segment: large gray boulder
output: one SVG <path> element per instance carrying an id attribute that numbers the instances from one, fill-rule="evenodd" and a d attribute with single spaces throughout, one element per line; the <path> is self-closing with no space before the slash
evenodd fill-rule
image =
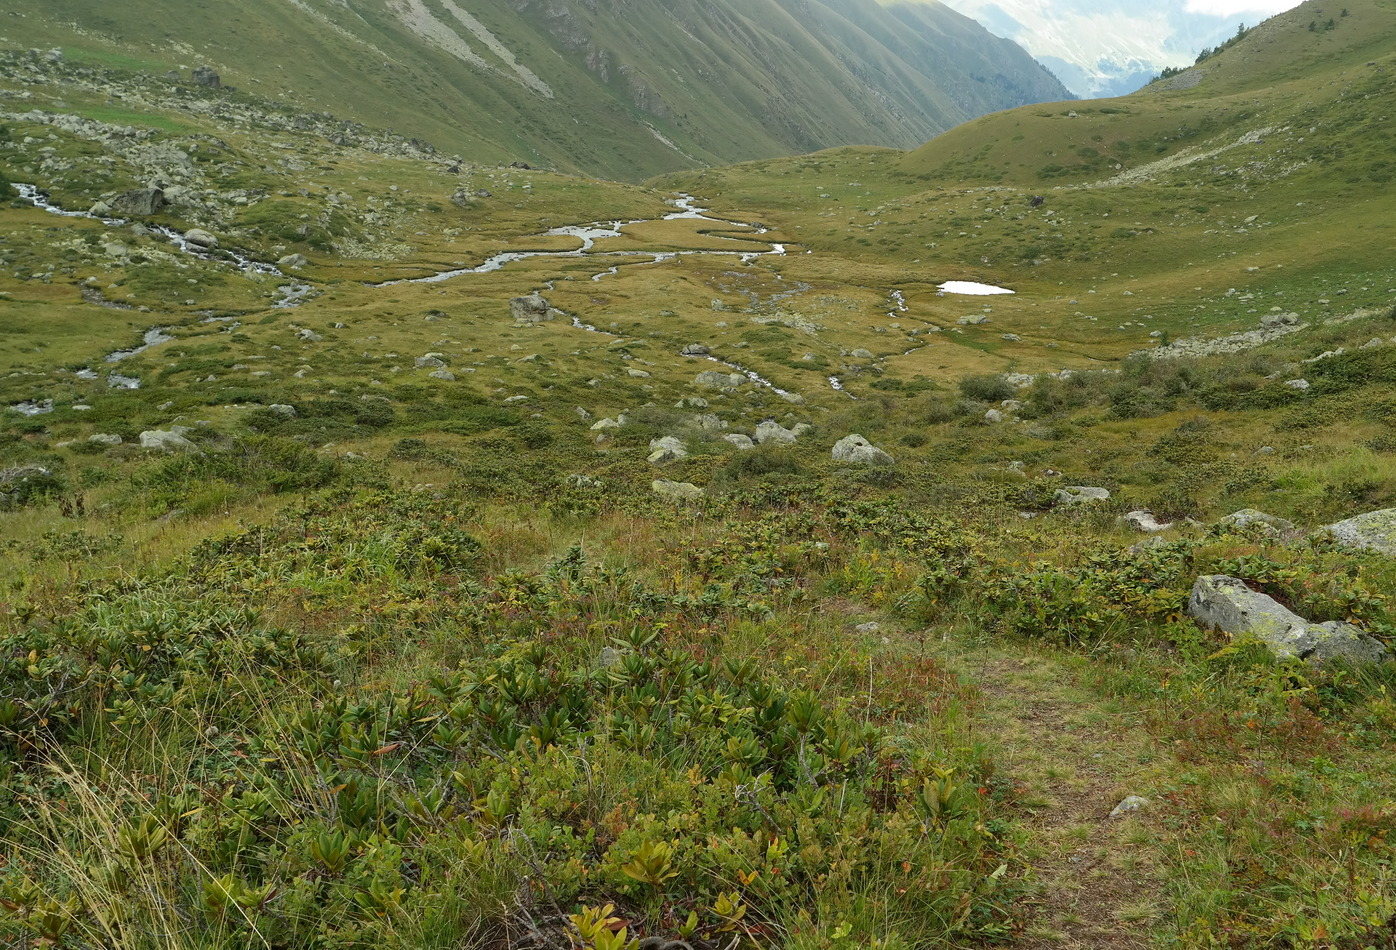
<path id="1" fill-rule="evenodd" d="M 762 422 L 755 427 L 754 441 L 759 444 L 791 444 L 796 442 L 798 437 L 796 433 L 774 421 L 769 420 Z"/>
<path id="2" fill-rule="evenodd" d="M 671 435 L 650 441 L 651 453 L 647 460 L 652 464 L 659 464 L 684 458 L 689 455 L 685 443 Z"/>
<path id="3" fill-rule="evenodd" d="M 148 430 L 141 432 L 139 436 L 140 446 L 146 449 L 169 452 L 184 451 L 199 451 L 197 446 L 184 435 L 182 426 L 169 430 Z"/>
<path id="4" fill-rule="evenodd" d="M 195 84 L 203 87 L 216 89 L 221 88 L 221 78 L 218 72 L 206 65 L 202 65 L 192 70 L 192 79 Z"/>
<path id="5" fill-rule="evenodd" d="M 123 192 L 113 197 L 108 203 L 113 213 L 120 215 L 150 216 L 158 213 L 165 207 L 166 202 L 163 190 L 157 187 L 151 187 Z"/>
<path id="6" fill-rule="evenodd" d="M 740 450 L 750 450 L 755 447 L 755 443 L 752 438 L 744 434 L 734 433 L 729 433 L 722 436 L 723 439 Z"/>
<path id="7" fill-rule="evenodd" d="M 1217 522 L 1221 526 L 1243 530 L 1252 530 L 1266 535 L 1278 536 L 1296 531 L 1296 525 L 1289 521 L 1255 509 L 1242 509 L 1225 516 Z"/>
<path id="8" fill-rule="evenodd" d="M 1136 530 L 1146 533 L 1155 533 L 1165 531 L 1172 527 L 1172 523 L 1159 522 L 1152 512 L 1145 510 L 1136 510 L 1126 514 L 1121 520 Z"/>
<path id="9" fill-rule="evenodd" d="M 1360 515 L 1325 527 L 1321 530 L 1343 545 L 1353 548 L 1396 556 L 1396 509 L 1385 509 Z"/>
<path id="10" fill-rule="evenodd" d="M 213 249 L 217 248 L 219 243 L 217 237 L 205 230 L 196 228 L 188 231 L 184 236 L 186 241 L 193 246 L 205 249 Z"/>
<path id="11" fill-rule="evenodd" d="M 510 312 L 514 320 L 519 323 L 538 323 L 553 319 L 554 312 L 547 300 L 540 294 L 534 293 L 529 295 L 513 298 L 510 302 Z"/>
<path id="12" fill-rule="evenodd" d="M 1235 638 L 1252 638 L 1263 642 L 1280 658 L 1298 658 L 1317 663 L 1342 660 L 1355 666 L 1385 661 L 1390 655 L 1381 643 L 1350 624 L 1339 622 L 1311 623 L 1267 595 L 1254 591 L 1243 580 L 1223 575 L 1200 576 L 1194 586 L 1187 606 L 1188 614 L 1204 626 L 1222 631 Z"/>
<path id="13" fill-rule="evenodd" d="M 705 494 L 703 489 L 690 483 L 682 483 L 666 480 L 654 480 L 651 486 L 653 492 L 663 498 L 674 501 L 694 501 L 702 499 Z"/>
<path id="14" fill-rule="evenodd" d="M 851 434 L 836 443 L 832 450 L 832 456 L 835 461 L 857 464 L 876 465 L 891 465 L 895 461 L 888 453 L 874 446 L 859 434 Z"/>
<path id="15" fill-rule="evenodd" d="M 696 385 L 700 387 L 726 390 L 735 389 L 748 382 L 746 377 L 738 373 L 726 373 L 718 371 L 704 371 L 697 374 L 694 381 Z"/>

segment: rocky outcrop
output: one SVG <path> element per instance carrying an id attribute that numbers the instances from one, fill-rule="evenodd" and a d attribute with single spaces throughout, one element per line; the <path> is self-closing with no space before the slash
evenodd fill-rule
<path id="1" fill-rule="evenodd" d="M 1396 509 L 1385 509 L 1364 514 L 1324 527 L 1321 531 L 1345 546 L 1392 556 L 1396 556 Z"/>
<path id="2" fill-rule="evenodd" d="M 832 450 L 832 456 L 835 461 L 855 464 L 874 465 L 891 465 L 895 460 L 886 452 L 874 446 L 859 434 L 851 434 L 836 443 Z"/>
<path id="3" fill-rule="evenodd" d="M 1269 596 L 1251 589 L 1243 580 L 1223 575 L 1211 575 L 1197 578 L 1188 603 L 1188 614 L 1204 626 L 1224 632 L 1233 637 L 1260 640 L 1279 658 L 1298 658 L 1317 663 L 1341 661 L 1357 665 L 1383 662 L 1389 655 L 1382 644 L 1353 625 L 1340 622 L 1310 623 Z"/>

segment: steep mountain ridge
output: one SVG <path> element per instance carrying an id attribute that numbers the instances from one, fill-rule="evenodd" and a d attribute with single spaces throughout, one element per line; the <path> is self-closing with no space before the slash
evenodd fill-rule
<path id="1" fill-rule="evenodd" d="M 17 0 L 0 20 L 0 44 L 62 49 L 71 58 L 159 73 L 211 64 L 227 85 L 419 137 L 474 161 L 525 161 L 570 171 L 633 179 L 669 170 L 851 144 L 909 147 L 976 115 L 1030 102 L 1067 98 L 1065 87 L 1019 48 L 940 4 L 885 8 L 872 0 L 635 0 L 601 3 L 577 0 L 379 0 L 351 6 L 339 0 L 250 0 L 229 11 L 223 4 L 161 0 L 115 6 L 90 0 Z"/>

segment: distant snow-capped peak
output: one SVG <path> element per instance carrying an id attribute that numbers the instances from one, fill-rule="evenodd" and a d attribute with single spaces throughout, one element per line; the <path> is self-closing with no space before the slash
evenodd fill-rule
<path id="1" fill-rule="evenodd" d="M 947 5 L 979 21 L 992 32 L 1016 41 L 1055 72 L 1067 87 L 1082 97 L 1120 96 L 1140 87 L 1166 67 L 1191 66 L 1199 52 L 1233 36 L 1241 24 L 1252 24 L 1298 4 L 1298 0 L 943 0 Z"/>

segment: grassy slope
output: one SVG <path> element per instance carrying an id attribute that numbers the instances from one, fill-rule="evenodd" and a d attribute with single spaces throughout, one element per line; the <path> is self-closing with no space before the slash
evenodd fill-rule
<path id="1" fill-rule="evenodd" d="M 915 29 L 901 30 L 896 19 L 870 0 L 838 0 L 813 5 L 811 15 L 793 14 L 780 2 L 695 4 L 679 9 L 590 7 L 584 4 L 470 4 L 471 11 L 520 61 L 545 81 L 555 97 L 527 89 L 500 59 L 455 20 L 448 4 L 426 4 L 422 9 L 456 34 L 459 42 L 494 68 L 478 69 L 408 28 L 400 6 L 378 3 L 347 7 L 319 0 L 301 5 L 261 0 L 226 12 L 219 4 L 158 2 L 116 7 L 79 0 L 20 4 L 10 10 L 2 31 L 12 45 L 64 46 L 72 56 L 160 71 L 212 62 L 230 84 L 380 126 L 389 114 L 394 128 L 480 161 L 525 160 L 567 170 L 632 179 L 675 168 L 859 142 L 909 145 L 981 112 L 1062 94 L 1061 86 L 1019 49 L 1009 50 L 966 19 L 940 7 L 917 13 Z"/>
<path id="2" fill-rule="evenodd" d="M 635 936 L 697 937 L 711 946 L 900 947 L 1002 943 L 1023 947 L 1381 947 L 1392 931 L 1391 673 L 1325 673 L 1200 630 L 1180 614 L 1193 577 L 1219 571 L 1245 577 L 1313 619 L 1347 619 L 1390 641 L 1396 631 L 1394 562 L 1313 542 L 1182 526 L 1142 553 L 1115 516 L 1136 507 L 1204 522 L 1249 505 L 1313 526 L 1396 502 L 1396 353 L 1389 260 L 1349 249 L 1354 221 L 1381 228 L 1382 190 L 1374 134 L 1351 137 L 1345 174 L 1266 184 L 1245 174 L 1304 144 L 1271 137 L 1142 188 L 924 181 L 891 149 L 844 150 L 670 180 L 779 228 L 794 253 L 739 266 L 730 258 L 688 257 L 591 282 L 603 261 L 533 261 L 449 283 L 372 288 L 364 282 L 477 260 L 504 247 L 560 244 L 538 233 L 557 224 L 659 215 L 666 190 L 479 166 L 451 176 L 437 164 L 250 121 L 227 127 L 193 98 L 141 117 L 163 145 L 219 149 L 201 172 L 210 189 L 269 193 L 232 217 L 175 207 L 165 221 L 208 226 L 261 256 L 303 251 L 319 295 L 295 310 L 269 309 L 275 283 L 174 256 L 152 239 L 11 205 L 2 209 L 0 402 L 53 398 L 54 413 L 0 420 L 3 464 L 39 463 L 55 476 L 1 516 L 0 708 L 0 936 L 85 947 L 490 946 L 536 930 L 561 947 L 579 909 L 613 902 Z M 76 207 L 141 179 L 135 164 L 52 125 L 9 123 L 0 163 Z M 1308 327 L 1250 352 L 1159 363 L 1120 359 L 1158 328 L 1209 335 L 1252 324 L 1274 305 L 1300 310 Z M 724 394 L 692 385 L 707 363 L 677 354 L 695 341 L 805 395 L 799 406 L 755 386 Z M 120 364 L 143 388 L 123 391 L 72 374 L 159 324 L 176 338 Z M 703 429 L 702 411 L 745 433 L 768 418 L 815 426 L 799 443 L 742 452 Z M 25 86 L 27 108 L 114 116 L 107 94 L 58 81 Z M 508 298 L 545 286 L 550 300 L 613 338 L 554 322 L 513 326 Z M 704 225 L 665 221 L 610 243 L 660 249 L 719 245 Z M 1326 107 L 1336 122 L 1385 115 L 1390 89 L 1341 83 Z M 132 445 L 141 430 L 187 423 L 205 455 L 163 456 Z M 855 431 L 897 457 L 889 470 L 835 465 L 829 446 Z M 985 302 L 935 296 L 946 276 L 1010 282 L 1022 293 Z M 1107 486 L 1114 498 L 1097 512 L 1052 509 L 1061 483 Z M 1014 390 L 986 370 L 1116 368 Z M 704 502 L 675 508 L 650 492 L 655 477 L 704 485 Z M 692 454 L 660 468 L 645 462 L 651 438 L 680 433 Z M 1005 253 L 1029 227 L 1053 244 L 1036 265 Z M 1067 223 L 1060 238 L 1024 205 L 1035 192 Z M 1126 793 L 1151 799 L 1135 819 L 1103 818 Z M 990 426 L 984 411 L 1012 395 L 1021 422 Z M 82 300 L 88 277 L 105 297 L 147 310 L 108 310 Z M 435 380 L 414 358 L 440 352 L 457 379 Z M 333 206 L 341 233 L 296 235 Z M 590 425 L 625 411 L 628 424 L 608 435 Z M 124 436 L 115 449 L 85 442 L 97 432 Z M 492 197 L 452 204 L 456 188 Z M 1380 302 L 1365 318 L 1323 322 Z M 1388 7 L 1352 4 L 1354 19 Z"/>

